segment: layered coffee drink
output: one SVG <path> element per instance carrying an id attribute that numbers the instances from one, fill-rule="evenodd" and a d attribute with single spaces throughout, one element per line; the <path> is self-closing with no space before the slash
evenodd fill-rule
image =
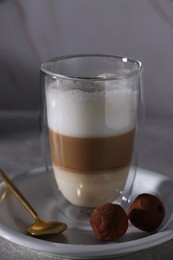
<path id="1" fill-rule="evenodd" d="M 123 189 L 127 179 L 133 151 L 133 147 L 135 135 L 135 129 L 136 121 L 138 92 L 134 86 L 128 86 L 124 80 L 116 86 L 112 83 L 113 85 L 95 88 L 89 85 L 88 88 L 83 88 L 82 83 L 76 83 L 76 86 L 70 87 L 57 81 L 49 85 L 46 90 L 47 114 L 51 154 L 53 169 L 56 181 L 60 190 L 66 199 L 75 205 L 83 207 L 95 207 L 102 203 L 112 202 L 119 196 Z"/>

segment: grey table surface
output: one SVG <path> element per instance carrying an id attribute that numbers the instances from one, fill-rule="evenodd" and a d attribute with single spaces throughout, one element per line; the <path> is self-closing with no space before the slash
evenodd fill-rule
<path id="1" fill-rule="evenodd" d="M 25 112 L 20 113 L 0 112 L 0 167 L 6 171 L 10 177 L 12 177 L 18 174 L 38 167 L 43 166 L 44 162 L 42 157 L 40 136 L 38 114 L 30 112 L 24 113 Z M 144 128 L 143 140 L 143 144 L 140 150 L 140 159 L 139 166 L 148 169 L 155 171 L 170 177 L 173 177 L 173 118 L 151 118 L 146 120 Z M 0 238 L 0 259 L 6 260 L 9 259 L 18 260 L 25 259 L 27 260 L 32 259 L 36 259 L 40 260 L 45 259 L 61 259 L 56 256 L 45 255 L 44 253 L 29 249 L 11 242 L 3 238 Z M 115 258 L 116 259 L 128 260 L 135 259 L 140 260 L 147 259 L 145 260 L 156 259 L 173 259 L 173 239 L 160 245 L 131 254 Z"/>

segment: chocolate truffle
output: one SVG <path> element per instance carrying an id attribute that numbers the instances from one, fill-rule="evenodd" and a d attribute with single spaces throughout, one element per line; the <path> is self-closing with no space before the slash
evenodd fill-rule
<path id="1" fill-rule="evenodd" d="M 109 203 L 105 203 L 107 204 L 100 205 L 99 207 L 95 208 L 91 216 L 90 221 L 91 226 L 97 238 L 104 240 L 111 241 L 119 239 L 120 237 L 124 235 L 128 227 L 128 219 L 127 215 L 124 210 L 120 205 Z"/>
<path id="2" fill-rule="evenodd" d="M 135 200 L 130 207 L 128 211 L 128 217 L 131 223 L 136 227 L 144 231 L 151 232 L 158 228 L 162 222 L 164 218 L 165 214 L 165 209 L 163 204 L 161 200 L 155 196 L 154 195 L 143 193 L 145 194 L 140 194 Z"/>

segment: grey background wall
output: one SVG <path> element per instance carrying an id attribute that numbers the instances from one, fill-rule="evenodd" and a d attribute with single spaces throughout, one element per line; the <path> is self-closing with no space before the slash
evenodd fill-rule
<path id="1" fill-rule="evenodd" d="M 147 116 L 173 116 L 173 48 L 173 1 L 169 0 L 4 0 L 0 2 L 0 111 L 9 110 L 37 110 L 39 98 L 39 68 L 41 63 L 50 58 L 61 55 L 81 53 L 104 53 L 115 54 L 133 57 L 142 61 L 145 67 L 143 81 Z"/>

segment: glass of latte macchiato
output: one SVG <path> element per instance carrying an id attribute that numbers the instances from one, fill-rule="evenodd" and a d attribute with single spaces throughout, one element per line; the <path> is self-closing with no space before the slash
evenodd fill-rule
<path id="1" fill-rule="evenodd" d="M 45 154 L 46 164 L 51 180 L 56 192 L 61 192 L 65 199 L 74 205 L 87 208 L 95 207 L 103 203 L 119 201 L 123 198 L 128 199 L 134 181 L 137 164 L 138 154 L 138 145 L 137 141 L 139 133 L 141 118 L 142 99 L 141 94 L 141 80 L 142 64 L 136 60 L 123 57 L 108 55 L 77 55 L 56 58 L 41 64 L 42 113 L 44 152 Z"/>

